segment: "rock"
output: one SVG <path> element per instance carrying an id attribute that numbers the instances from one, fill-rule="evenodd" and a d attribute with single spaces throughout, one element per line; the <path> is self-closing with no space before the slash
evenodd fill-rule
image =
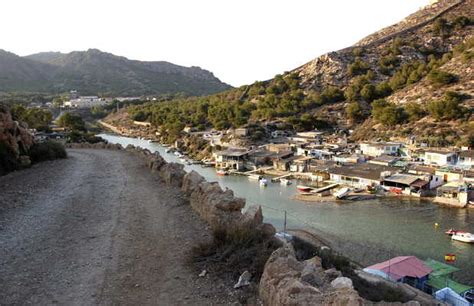
<path id="1" fill-rule="evenodd" d="M 326 270 L 322 273 L 324 273 L 324 276 L 328 281 L 332 281 L 337 278 L 342 276 L 342 273 L 334 268 L 332 268 L 327 270 Z"/>
<path id="2" fill-rule="evenodd" d="M 353 289 L 353 284 L 351 279 L 346 277 L 338 277 L 331 282 L 331 286 L 337 289 L 341 289 L 346 288 Z"/>
<path id="3" fill-rule="evenodd" d="M 275 227 L 271 224 L 267 223 L 263 223 L 257 227 L 257 229 L 263 236 L 268 238 L 273 236 L 276 234 L 276 230 Z"/>
<path id="4" fill-rule="evenodd" d="M 205 181 L 204 177 L 203 177 L 195 171 L 193 170 L 185 175 L 183 179 L 182 190 L 183 192 L 189 196 L 192 192 L 198 188 L 199 184 Z"/>
<path id="5" fill-rule="evenodd" d="M 19 162 L 21 167 L 24 168 L 26 168 L 31 166 L 31 161 L 29 156 L 25 155 L 21 155 L 19 158 Z"/>
<path id="6" fill-rule="evenodd" d="M 207 272 L 207 270 L 202 270 L 200 274 L 199 273 L 199 277 L 203 277 L 206 276 Z"/>
<path id="7" fill-rule="evenodd" d="M 250 280 L 252 276 L 248 271 L 244 271 L 240 276 L 238 282 L 234 285 L 234 289 L 237 289 L 246 286 L 250 285 Z"/>
<path id="8" fill-rule="evenodd" d="M 168 163 L 164 165 L 163 165 L 160 170 L 160 177 L 164 180 L 166 184 L 171 186 L 180 187 L 182 186 L 183 179 L 186 173 L 184 170 L 184 165 L 175 163 Z"/>
<path id="9" fill-rule="evenodd" d="M 262 224 L 263 222 L 263 216 L 262 209 L 260 205 L 252 205 L 247 209 L 243 215 L 242 223 L 246 226 L 252 227 L 256 227 Z"/>

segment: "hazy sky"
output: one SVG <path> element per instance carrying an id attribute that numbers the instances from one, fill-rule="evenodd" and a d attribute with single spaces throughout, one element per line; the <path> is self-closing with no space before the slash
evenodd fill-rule
<path id="1" fill-rule="evenodd" d="M 380 28 L 394 23 L 427 4 L 427 0 L 247 0 L 60 0 L 0 0 L 1 15 L 0 20 L 1 37 L 0 48 L 22 55 L 45 51 L 59 51 L 66 52 L 96 48 L 132 59 L 145 60 L 163 60 L 186 66 L 198 66 L 211 71 L 223 81 L 236 86 L 270 78 L 276 74 L 295 68 L 324 53 L 346 47 Z"/>

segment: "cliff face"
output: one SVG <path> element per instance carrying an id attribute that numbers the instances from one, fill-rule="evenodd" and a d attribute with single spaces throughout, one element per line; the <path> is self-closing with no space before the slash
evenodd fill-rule
<path id="1" fill-rule="evenodd" d="M 7 108 L 0 106 L 0 176 L 10 171 L 17 169 L 19 166 L 29 164 L 29 158 L 25 155 L 33 144 L 33 137 L 29 132 L 26 125 L 25 125 L 13 120 L 11 114 Z"/>

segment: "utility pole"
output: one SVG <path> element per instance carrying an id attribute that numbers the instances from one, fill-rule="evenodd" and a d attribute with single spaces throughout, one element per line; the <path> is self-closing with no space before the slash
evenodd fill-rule
<path id="1" fill-rule="evenodd" d="M 284 232 L 286 235 L 287 227 L 287 212 L 285 209 L 284 214 Z"/>

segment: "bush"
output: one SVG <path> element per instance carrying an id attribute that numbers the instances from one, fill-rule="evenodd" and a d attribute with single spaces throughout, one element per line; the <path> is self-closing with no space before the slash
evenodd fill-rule
<path id="1" fill-rule="evenodd" d="M 243 271 L 248 270 L 255 278 L 258 281 L 262 274 L 265 264 L 272 252 L 278 248 L 278 244 L 273 237 L 264 237 L 258 232 L 251 228 L 243 227 L 230 229 L 223 227 L 213 230 L 213 241 L 206 243 L 202 243 L 193 248 L 193 252 L 192 259 L 195 264 L 201 264 L 212 263 L 217 273 L 231 274 L 233 278 L 238 278 Z"/>
<path id="2" fill-rule="evenodd" d="M 399 107 L 392 103 L 387 102 L 383 99 L 379 99 L 372 103 L 372 116 L 377 122 L 382 124 L 386 126 L 394 126 L 397 124 L 403 123 L 406 119 L 406 115 L 403 108 Z"/>
<path id="3" fill-rule="evenodd" d="M 369 69 L 369 65 L 367 63 L 363 62 L 361 58 L 357 57 L 353 63 L 348 66 L 348 68 L 347 72 L 349 76 L 353 76 L 365 74 Z"/>
<path id="4" fill-rule="evenodd" d="M 0 175 L 3 175 L 7 173 L 15 170 L 18 169 L 19 165 L 17 160 L 15 154 L 6 143 L 2 142 L 0 142 Z"/>
<path id="5" fill-rule="evenodd" d="M 436 69 L 434 69 L 428 74 L 428 78 L 431 83 L 436 86 L 448 85 L 457 81 L 457 77 L 453 74 Z"/>
<path id="6" fill-rule="evenodd" d="M 422 118 L 426 115 L 426 111 L 422 108 L 420 104 L 416 103 L 407 103 L 404 108 L 410 122 L 414 122 L 417 121 Z"/>
<path id="7" fill-rule="evenodd" d="M 329 86 L 322 91 L 320 96 L 322 104 L 332 103 L 336 103 L 344 100 L 344 95 L 343 91 L 338 88 L 333 86 Z"/>
<path id="8" fill-rule="evenodd" d="M 449 91 L 444 94 L 443 99 L 435 101 L 430 102 L 427 107 L 429 112 L 432 117 L 439 121 L 442 120 L 453 120 L 461 118 L 469 111 L 460 104 L 464 96 L 458 93 Z"/>
<path id="9" fill-rule="evenodd" d="M 33 163 L 49 160 L 59 159 L 62 158 L 67 158 L 67 154 L 65 148 L 61 143 L 53 141 L 47 141 L 40 143 L 36 143 L 31 147 L 29 152 L 30 158 Z"/>
<path id="10" fill-rule="evenodd" d="M 362 107 L 361 107 L 359 103 L 355 102 L 350 102 L 346 107 L 346 113 L 349 119 L 350 119 L 355 122 L 358 122 L 365 118 Z"/>

